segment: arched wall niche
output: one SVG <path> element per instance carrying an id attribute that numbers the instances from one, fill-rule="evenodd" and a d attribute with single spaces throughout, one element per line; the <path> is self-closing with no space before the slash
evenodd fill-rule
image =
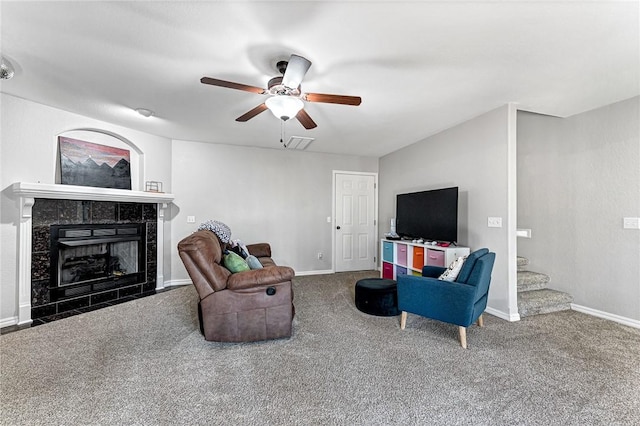
<path id="1" fill-rule="evenodd" d="M 144 153 L 138 146 L 128 139 L 116 133 L 101 129 L 89 128 L 80 128 L 64 131 L 56 136 L 55 162 L 56 168 L 55 183 L 61 183 L 60 170 L 60 154 L 58 142 L 58 137 L 66 137 L 117 148 L 129 150 L 130 156 L 131 178 L 131 190 L 143 191 L 144 173 Z"/>

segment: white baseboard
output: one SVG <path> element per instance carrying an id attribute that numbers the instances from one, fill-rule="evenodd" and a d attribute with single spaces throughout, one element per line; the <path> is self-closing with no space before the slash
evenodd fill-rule
<path id="1" fill-rule="evenodd" d="M 321 275 L 332 274 L 335 272 L 332 270 L 315 270 L 313 271 L 300 271 L 302 272 L 296 271 L 295 274 L 296 276 L 300 276 Z M 174 280 L 164 281 L 164 287 L 191 285 L 193 282 L 189 279 L 178 279 Z M 157 288 L 161 289 L 162 287 Z"/>
<path id="2" fill-rule="evenodd" d="M 174 280 L 164 281 L 164 287 L 180 286 L 187 285 L 191 285 L 193 282 L 189 279 L 178 279 Z M 302 271 L 300 272 L 296 271 L 295 274 L 297 276 L 324 275 L 328 274 L 332 274 L 335 272 L 332 270 L 315 270 L 313 271 Z M 157 288 L 161 289 L 162 287 Z"/>
<path id="3" fill-rule="evenodd" d="M 575 304 L 571 304 L 571 309 L 576 311 L 590 315 L 609 320 L 631 327 L 640 329 L 640 321 L 625 317 L 601 311 L 591 308 Z"/>
<path id="4" fill-rule="evenodd" d="M 176 279 L 178 280 L 173 280 L 165 281 L 164 283 L 164 287 L 179 286 L 187 285 L 191 285 L 192 281 L 189 279 Z"/>
<path id="5" fill-rule="evenodd" d="M 514 314 L 509 314 L 505 312 L 489 307 L 485 308 L 485 312 L 492 315 L 508 321 L 511 322 L 519 321 L 520 320 L 520 316 L 518 313 Z"/>
<path id="6" fill-rule="evenodd" d="M 312 271 L 296 271 L 295 274 L 297 276 L 301 276 L 320 275 L 332 274 L 336 271 L 332 270 L 314 270 Z"/>
<path id="7" fill-rule="evenodd" d="M 12 317 L 11 317 L 0 319 L 0 328 L 2 328 L 15 325 L 18 323 L 18 317 L 16 316 Z"/>

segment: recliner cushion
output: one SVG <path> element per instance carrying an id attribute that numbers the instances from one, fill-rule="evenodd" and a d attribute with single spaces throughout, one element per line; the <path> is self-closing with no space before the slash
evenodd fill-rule
<path id="1" fill-rule="evenodd" d="M 251 270 L 246 261 L 239 255 L 235 252 L 229 251 L 224 256 L 224 265 L 230 272 L 234 273 Z"/>

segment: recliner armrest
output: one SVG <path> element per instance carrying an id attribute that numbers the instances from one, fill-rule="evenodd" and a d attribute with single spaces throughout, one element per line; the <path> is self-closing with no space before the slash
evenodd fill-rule
<path id="1" fill-rule="evenodd" d="M 271 257 L 271 249 L 269 243 L 257 243 L 255 244 L 250 244 L 246 246 L 250 254 L 258 258 L 263 257 Z"/>
<path id="2" fill-rule="evenodd" d="M 436 278 L 446 271 L 447 268 L 436 266 L 424 266 L 422 270 L 422 276 L 425 277 Z"/>
<path id="3" fill-rule="evenodd" d="M 274 266 L 266 268 L 240 272 L 233 274 L 228 278 L 227 285 L 227 289 L 234 290 L 238 290 L 276 284 L 292 280 L 295 274 L 292 268 L 284 266 Z"/>

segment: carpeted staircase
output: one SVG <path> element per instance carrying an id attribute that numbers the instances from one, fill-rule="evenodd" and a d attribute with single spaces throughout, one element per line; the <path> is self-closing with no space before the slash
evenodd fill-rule
<path id="1" fill-rule="evenodd" d="M 518 270 L 517 275 L 518 299 L 518 310 L 521 318 L 529 316 L 543 314 L 571 309 L 570 304 L 573 300 L 572 296 L 566 293 L 546 288 L 551 278 L 547 275 L 527 270 L 526 267 L 529 263 L 528 259 L 524 257 L 518 256 L 517 261 Z"/>

